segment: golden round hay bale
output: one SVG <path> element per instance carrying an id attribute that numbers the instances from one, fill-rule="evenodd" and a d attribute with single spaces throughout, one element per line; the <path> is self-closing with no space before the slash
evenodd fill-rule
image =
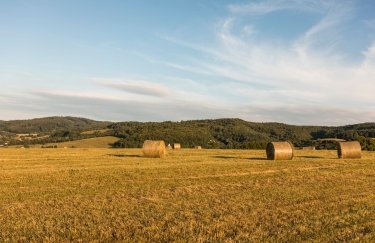
<path id="1" fill-rule="evenodd" d="M 267 158 L 269 160 L 289 160 L 293 159 L 294 153 L 294 149 L 293 144 L 292 144 L 289 142 L 272 142 L 268 143 L 266 148 Z"/>
<path id="2" fill-rule="evenodd" d="M 196 147 L 194 148 L 199 150 L 203 148 L 200 146 L 194 146 Z"/>
<path id="3" fill-rule="evenodd" d="M 164 141 L 160 140 L 156 141 L 150 140 L 146 140 L 143 145 L 142 151 L 145 157 L 154 158 L 160 158 L 165 157 L 166 153 L 166 147 Z"/>
<path id="4" fill-rule="evenodd" d="M 177 143 L 174 143 L 172 147 L 173 147 L 174 151 L 175 150 L 181 149 L 181 144 Z"/>
<path id="5" fill-rule="evenodd" d="M 351 141 L 349 142 L 338 142 L 337 150 L 338 154 L 338 157 L 342 159 L 350 159 L 361 158 L 361 146 L 359 142 L 357 141 Z"/>

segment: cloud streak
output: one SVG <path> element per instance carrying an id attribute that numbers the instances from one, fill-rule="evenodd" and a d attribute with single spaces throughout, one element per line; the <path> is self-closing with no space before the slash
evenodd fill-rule
<path id="1" fill-rule="evenodd" d="M 116 97 L 109 97 L 96 93 L 84 94 L 77 92 L 66 92 L 40 91 L 30 93 L 36 97 L 32 102 L 35 105 L 33 111 L 45 110 L 44 104 L 48 103 L 48 110 L 58 110 L 64 114 L 71 112 L 75 114 L 83 114 L 88 117 L 93 118 L 109 119 L 117 121 L 131 120 L 148 121 L 157 121 L 170 120 L 171 117 L 179 117 L 182 119 L 189 119 L 193 117 L 198 118 L 202 113 L 206 114 L 207 118 L 216 118 L 226 114 L 225 109 L 219 108 L 214 105 L 200 105 L 193 101 L 186 101 L 170 102 L 170 100 L 148 101 L 142 101 L 138 99 L 134 100 L 124 99 Z"/>
<path id="2" fill-rule="evenodd" d="M 237 13 L 244 14 L 263 15 L 278 11 L 289 10 L 295 10 L 309 12 L 319 13 L 330 8 L 332 5 L 332 1 L 306 0 L 264 0 L 262 1 L 252 2 L 244 4 L 233 4 L 229 5 L 229 9 L 232 13 L 239 14 Z"/>
<path id="3" fill-rule="evenodd" d="M 288 105 L 261 103 L 228 106 L 224 106 L 212 104 L 203 104 L 192 100 L 188 101 L 181 100 L 174 102 L 167 100 L 161 100 L 157 102 L 123 99 L 116 97 L 110 97 L 97 93 L 64 92 L 44 91 L 36 91 L 27 96 L 19 97 L 10 105 L 5 106 L 0 103 L 0 117 L 5 113 L 14 115 L 21 119 L 26 117 L 21 116 L 27 114 L 32 114 L 36 117 L 45 116 L 46 114 L 82 116 L 102 120 L 123 121 L 127 120 L 148 121 L 160 121 L 171 120 L 170 117 L 177 117 L 184 120 L 191 119 L 201 119 L 204 112 L 204 119 L 214 118 L 231 117 L 238 117 L 246 120 L 262 122 L 267 121 L 279 121 L 283 119 L 287 116 L 293 120 L 292 124 L 318 124 L 322 125 L 333 124 L 343 124 L 342 121 L 349 123 L 356 123 L 375 119 L 375 111 L 365 112 L 354 109 L 344 109 L 339 107 L 328 105 L 324 106 L 316 105 L 301 106 L 292 104 Z"/>
<path id="4" fill-rule="evenodd" d="M 170 94 L 170 90 L 167 87 L 160 84 L 156 84 L 148 81 L 140 80 L 117 79 L 95 78 L 91 79 L 96 83 L 101 85 L 104 86 L 120 90 L 125 92 L 142 95 L 149 96 L 158 97 L 160 98 L 168 96 Z"/>

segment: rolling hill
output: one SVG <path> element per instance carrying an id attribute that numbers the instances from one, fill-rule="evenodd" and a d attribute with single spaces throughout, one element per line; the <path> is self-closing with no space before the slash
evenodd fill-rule
<path id="1" fill-rule="evenodd" d="M 42 144 L 64 142 L 100 137 L 113 136 L 119 138 L 113 147 L 141 147 L 145 139 L 162 139 L 169 143 L 182 143 L 184 147 L 192 147 L 200 145 L 206 148 L 223 148 L 227 149 L 248 148 L 264 148 L 267 142 L 278 140 L 288 140 L 293 142 L 295 146 L 306 146 L 317 145 L 315 140 L 326 138 L 336 138 L 348 140 L 359 140 L 363 148 L 369 150 L 375 150 L 375 141 L 371 138 L 375 137 L 375 123 L 367 123 L 344 126 L 300 126 L 277 123 L 260 123 L 250 122 L 239 119 L 196 120 L 176 122 L 167 121 L 163 122 L 108 122 L 96 121 L 84 118 L 70 117 L 48 117 L 29 120 L 0 121 L 0 143 L 19 144 Z"/>
<path id="2" fill-rule="evenodd" d="M 57 116 L 53 117 L 39 118 L 26 120 L 0 121 L 0 131 L 8 132 L 17 134 L 36 133 L 49 134 L 57 131 L 66 130 L 72 131 L 73 130 L 86 130 L 103 128 L 107 126 L 112 123 L 108 122 L 96 121 L 84 118 L 70 117 L 58 117 Z"/>

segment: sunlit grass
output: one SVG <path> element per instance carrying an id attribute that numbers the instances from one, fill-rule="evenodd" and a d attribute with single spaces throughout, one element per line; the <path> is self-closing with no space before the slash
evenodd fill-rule
<path id="1" fill-rule="evenodd" d="M 59 147 L 57 148 L 111 148 L 113 143 L 118 142 L 119 138 L 111 136 L 106 136 L 102 137 L 98 137 L 83 139 L 79 140 L 56 143 L 45 144 L 44 147 L 48 147 L 48 146 L 52 147 L 55 145 Z M 39 148 L 41 147 L 40 143 L 35 145 L 30 145 L 31 148 Z M 23 147 L 21 145 L 17 145 L 15 146 L 11 146 L 15 148 L 19 147 Z"/>
<path id="2" fill-rule="evenodd" d="M 256 242 L 273 241 L 335 241 L 340 242 L 353 240 L 370 242 L 375 240 L 375 153 L 364 152 L 362 160 L 339 160 L 334 151 L 297 151 L 294 161 L 266 161 L 264 151 L 238 150 L 189 150 L 173 151 L 164 159 L 150 159 L 141 157 L 141 150 L 89 149 L 0 149 L 0 241 L 88 241 L 92 240 L 107 241 L 115 240 L 136 241 L 252 241 Z"/>

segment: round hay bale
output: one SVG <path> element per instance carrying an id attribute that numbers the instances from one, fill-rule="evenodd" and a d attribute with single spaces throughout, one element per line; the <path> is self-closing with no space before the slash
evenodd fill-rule
<path id="1" fill-rule="evenodd" d="M 338 154 L 338 157 L 341 159 L 352 159 L 361 158 L 361 146 L 359 142 L 357 141 L 351 141 L 349 142 L 338 142 L 337 150 Z"/>
<path id="2" fill-rule="evenodd" d="M 181 144 L 177 143 L 174 143 L 173 145 L 173 149 L 176 150 L 181 149 Z"/>
<path id="3" fill-rule="evenodd" d="M 165 157 L 166 153 L 166 147 L 164 141 L 161 140 L 157 141 L 150 140 L 146 140 L 143 145 L 142 151 L 145 157 L 154 158 L 160 158 Z"/>
<path id="4" fill-rule="evenodd" d="M 267 158 L 269 160 L 289 160 L 293 159 L 294 153 L 294 149 L 293 145 L 289 142 L 271 142 L 269 143 L 268 143 L 266 148 Z"/>
<path id="5" fill-rule="evenodd" d="M 171 144 L 168 144 L 167 149 L 169 150 L 173 149 L 172 148 Z"/>
<path id="6" fill-rule="evenodd" d="M 200 146 L 194 146 L 196 147 L 194 148 L 199 150 L 203 148 Z"/>

